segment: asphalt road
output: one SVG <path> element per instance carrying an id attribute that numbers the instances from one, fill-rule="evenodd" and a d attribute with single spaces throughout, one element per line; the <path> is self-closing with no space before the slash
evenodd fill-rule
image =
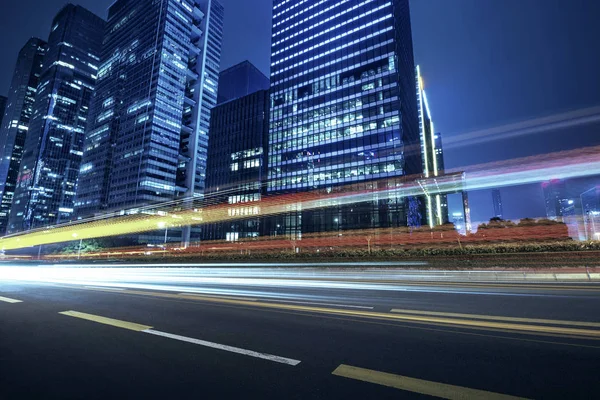
<path id="1" fill-rule="evenodd" d="M 500 283 L 395 281 L 386 276 L 364 280 L 311 274 L 286 276 L 266 270 L 244 276 L 222 270 L 211 275 L 201 270 L 108 269 L 91 271 L 77 270 L 7 275 L 0 282 L 0 399 L 170 399 L 191 398 L 214 399 L 347 399 L 425 398 L 429 395 L 447 398 L 493 398 L 500 395 L 530 398 L 588 399 L 598 397 L 600 354 L 600 285 L 589 283 Z"/>

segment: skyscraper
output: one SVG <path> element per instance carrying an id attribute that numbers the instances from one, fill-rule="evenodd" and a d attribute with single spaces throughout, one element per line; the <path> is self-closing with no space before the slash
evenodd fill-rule
<path id="1" fill-rule="evenodd" d="M 73 220 L 75 192 L 83 149 L 84 134 L 89 115 L 89 109 L 96 79 L 105 21 L 81 6 L 68 4 L 54 17 L 48 41 L 48 51 L 43 60 L 43 68 L 35 100 L 34 111 L 25 143 L 24 152 L 9 220 L 9 231 L 20 231 Z"/>
<path id="2" fill-rule="evenodd" d="M 585 231 L 585 236 L 587 240 L 600 240 L 600 186 L 597 186 L 581 194 L 580 198 L 582 203 L 584 227 Z"/>
<path id="3" fill-rule="evenodd" d="M 551 180 L 553 181 L 542 182 L 542 188 L 545 201 L 546 213 L 547 219 L 558 220 L 562 218 L 562 206 L 567 200 L 565 182 L 561 180 Z"/>
<path id="4" fill-rule="evenodd" d="M 76 204 L 78 217 L 87 217 L 106 210 L 121 210 L 132 213 L 140 206 L 171 200 L 177 197 L 201 198 L 204 192 L 210 111 L 217 101 L 218 78 L 223 24 L 223 8 L 217 0 L 166 0 L 150 2 L 141 0 L 117 0 L 109 9 L 108 18 L 93 110 L 87 132 Z"/>
<path id="5" fill-rule="evenodd" d="M 454 212 L 452 215 L 452 220 L 455 226 L 455 228 L 460 234 L 465 235 L 467 234 L 467 229 L 463 212 Z"/>
<path id="6" fill-rule="evenodd" d="M 0 234 L 4 234 L 7 228 L 8 218 L 11 207 L 23 153 L 23 149 L 28 131 L 39 80 L 41 74 L 43 57 L 46 51 L 46 42 L 37 38 L 30 38 L 19 53 L 13 75 L 6 104 L 6 108 L 2 114 L 4 118 L 0 126 L 0 194 L 1 198 L 0 209 Z"/>
<path id="7" fill-rule="evenodd" d="M 216 106 L 211 113 L 210 139 L 208 154 L 206 203 L 230 203 L 229 214 L 242 217 L 238 220 L 204 226 L 203 238 L 210 240 L 223 240 L 234 241 L 245 238 L 259 236 L 262 232 L 261 220 L 256 216 L 259 212 L 258 202 L 262 196 L 263 188 L 262 184 L 266 174 L 266 150 L 268 142 L 269 94 L 268 90 L 269 79 L 251 64 L 246 61 L 221 72 L 218 94 L 221 99 L 232 98 Z M 233 81 L 243 84 L 229 86 Z M 221 82 L 227 82 L 223 91 Z"/>
<path id="8" fill-rule="evenodd" d="M 315 189 L 335 191 L 337 186 L 351 183 L 361 185 L 367 190 L 374 190 L 378 180 L 422 173 L 422 165 L 419 141 L 419 128 L 409 5 L 408 0 L 359 0 L 310 2 L 299 0 L 274 0 L 273 12 L 268 187 L 270 193 L 292 192 Z M 286 234 L 297 235 L 303 232 L 406 225 L 410 218 L 409 209 L 416 214 L 412 219 L 418 224 L 422 219 L 418 200 L 414 199 L 412 205 L 402 198 L 379 200 L 347 207 L 284 215 L 279 224 Z"/>
<path id="9" fill-rule="evenodd" d="M 246 60 L 225 70 L 220 73 L 218 93 L 218 104 L 242 97 L 260 90 L 268 90 L 270 85 L 270 80 L 251 63 Z"/>
<path id="10" fill-rule="evenodd" d="M 492 198 L 494 213 L 494 217 L 498 218 L 503 219 L 504 215 L 503 210 L 503 205 L 500 190 L 498 189 L 493 189 L 492 192 Z"/>
<path id="11" fill-rule="evenodd" d="M 212 110 L 211 125 L 211 140 L 209 144 L 207 175 L 207 203 L 230 203 L 228 211 L 232 216 L 240 216 L 239 220 L 205 226 L 203 237 L 210 240 L 222 240 L 235 241 L 239 239 L 256 237 L 263 233 L 262 223 L 258 216 L 260 209 L 259 202 L 263 193 L 262 183 L 266 173 L 266 149 L 268 141 L 268 124 L 269 94 L 268 90 L 260 90 L 255 92 L 219 105 Z M 256 88 L 260 82 L 255 82 L 251 86 Z"/>
<path id="12" fill-rule="evenodd" d="M 6 96 L 1 96 L 0 94 L 0 128 L 2 125 L 2 123 L 6 107 L 7 101 L 8 100 Z"/>
<path id="13" fill-rule="evenodd" d="M 435 133 L 434 138 L 435 151 L 436 159 L 437 164 L 439 173 L 443 174 L 445 170 L 445 165 L 443 147 L 442 134 L 438 132 L 439 133 Z"/>
<path id="14" fill-rule="evenodd" d="M 434 124 L 425 89 L 423 77 L 419 66 L 416 67 L 417 99 L 419 113 L 420 143 L 424 176 L 427 178 L 437 177 L 444 174 L 445 165 L 443 155 L 441 134 L 435 132 Z M 430 226 L 441 225 L 448 223 L 448 204 L 447 195 L 437 194 L 434 195 L 426 194 L 425 198 L 427 213 L 427 219 Z"/>

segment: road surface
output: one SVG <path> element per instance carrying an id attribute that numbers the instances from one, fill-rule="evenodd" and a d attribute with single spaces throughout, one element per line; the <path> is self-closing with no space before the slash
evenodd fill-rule
<path id="1" fill-rule="evenodd" d="M 387 272 L 371 273 L 318 274 L 313 271 L 290 273 L 265 268 L 243 272 L 232 270 L 122 268 L 76 269 L 13 269 L 9 265 L 0 270 L 0 399 L 204 398 L 209 399 L 329 399 L 446 398 L 595 398 L 600 388 L 600 284 L 590 283 L 428 282 L 394 279 Z"/>

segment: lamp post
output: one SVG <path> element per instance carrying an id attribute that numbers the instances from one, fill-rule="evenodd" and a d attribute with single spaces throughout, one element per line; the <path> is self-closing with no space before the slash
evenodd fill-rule
<path id="1" fill-rule="evenodd" d="M 78 259 L 80 259 L 82 244 L 82 238 L 80 238 L 79 242 L 78 255 Z M 77 238 L 78 236 L 78 234 L 73 232 L 72 237 Z"/>

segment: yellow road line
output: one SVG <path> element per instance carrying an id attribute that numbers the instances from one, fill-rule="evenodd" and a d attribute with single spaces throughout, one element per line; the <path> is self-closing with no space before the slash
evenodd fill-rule
<path id="1" fill-rule="evenodd" d="M 18 303 L 22 302 L 21 300 L 11 299 L 12 298 L 2 297 L 0 295 L 0 301 L 8 303 Z"/>
<path id="2" fill-rule="evenodd" d="M 423 315 L 398 314 L 370 311 L 340 309 L 297 305 L 274 303 L 256 302 L 205 297 L 200 298 L 193 298 L 194 300 L 231 305 L 246 306 L 257 308 L 265 308 L 338 315 L 376 319 L 391 320 L 403 322 L 437 324 L 466 328 L 482 328 L 496 330 L 496 329 L 529 334 L 544 334 L 567 335 L 583 338 L 600 339 L 600 330 L 563 327 L 522 324 L 492 321 L 483 321 Z M 191 296 L 183 296 L 175 294 L 128 290 L 113 293 L 148 296 L 175 299 L 190 299 Z"/>
<path id="3" fill-rule="evenodd" d="M 499 321 L 522 322 L 556 325 L 578 326 L 600 328 L 600 323 L 575 321 L 554 320 L 546 319 L 522 318 L 516 317 L 493 316 L 472 314 L 450 313 L 440 312 L 397 309 L 392 309 L 391 312 L 398 313 L 422 315 L 453 317 Z"/>
<path id="4" fill-rule="evenodd" d="M 332 374 L 334 375 L 362 381 L 426 395 L 447 399 L 458 399 L 462 400 L 467 399 L 514 400 L 523 398 L 491 392 L 446 384 L 413 378 L 341 364 Z"/>
<path id="5" fill-rule="evenodd" d="M 59 314 L 65 315 L 86 320 L 130 330 L 137 331 L 142 331 L 153 328 L 151 326 L 147 326 L 135 323 L 128 322 L 110 318 L 104 317 L 73 311 L 67 311 L 63 312 L 59 312 Z"/>

